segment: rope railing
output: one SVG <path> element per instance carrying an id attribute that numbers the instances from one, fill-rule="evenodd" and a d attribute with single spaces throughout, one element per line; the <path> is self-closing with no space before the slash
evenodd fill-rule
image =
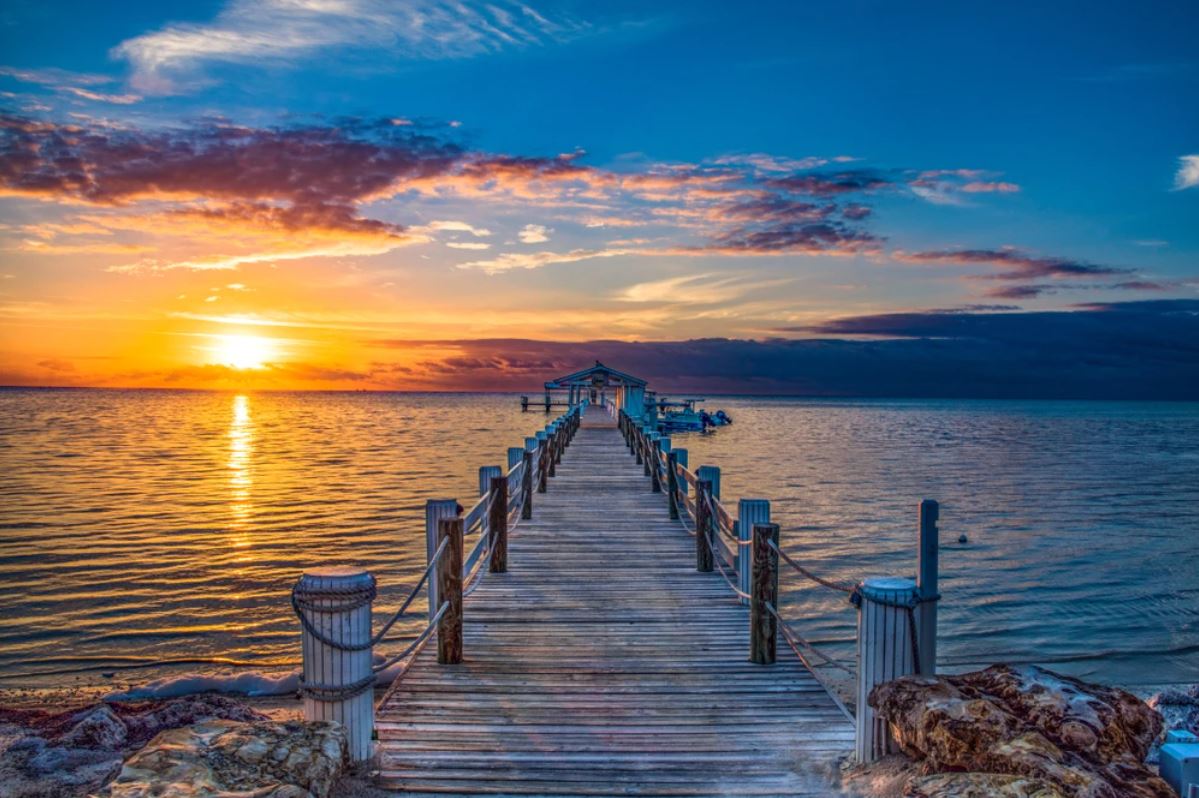
<path id="1" fill-rule="evenodd" d="M 781 559 L 794 569 L 797 573 L 818 584 L 832 590 L 852 595 L 858 590 L 855 586 L 842 585 L 823 578 L 815 574 L 801 565 L 773 542 L 768 542 L 769 547 L 779 555 Z"/>
<path id="2" fill-rule="evenodd" d="M 519 447 L 508 448 L 508 469 L 490 465 L 479 469 L 480 495 L 466 511 L 452 498 L 426 501 L 427 564 L 396 611 L 372 634 L 370 608 L 378 593 L 374 576 L 362 570 L 342 568 L 308 570 L 292 590 L 291 603 L 302 630 L 301 690 L 305 698 L 306 720 L 342 719 L 354 762 L 370 757 L 373 702 L 368 694 L 381 674 L 400 664 L 392 689 L 430 639 L 437 639 L 437 662 L 451 664 L 462 662 L 462 601 L 481 587 L 488 573 L 506 571 L 508 534 L 524 519 L 532 517 L 534 492 L 546 492 L 547 478 L 555 476 L 555 467 L 580 424 L 584 402 L 576 404 Z M 406 635 L 389 636 L 394 626 L 406 616 L 422 590 L 429 598 L 426 624 L 397 652 L 382 657 L 375 663 L 362 655 L 382 643 L 400 642 Z M 467 557 L 463 557 L 464 537 L 479 533 Z"/>
<path id="3" fill-rule="evenodd" d="M 305 599 L 299 590 L 293 590 L 291 600 L 293 610 L 299 619 L 304 630 L 317 640 L 324 644 L 341 651 L 359 651 L 366 650 L 383 641 L 386 635 L 398 620 L 402 618 L 428 581 L 430 575 L 445 551 L 448 541 L 443 541 L 413 587 L 409 592 L 397 610 L 384 624 L 380 630 L 363 643 L 349 644 L 331 639 L 313 625 L 304 610 L 326 613 L 340 613 L 349 612 L 372 602 L 378 593 L 372 581 L 370 589 L 345 594 L 348 600 L 341 604 L 331 606 L 325 599 L 322 604 Z M 325 588 L 326 595 L 330 588 Z"/>

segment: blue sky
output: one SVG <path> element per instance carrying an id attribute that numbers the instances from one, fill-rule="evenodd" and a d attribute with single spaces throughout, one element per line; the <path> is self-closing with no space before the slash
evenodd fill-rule
<path id="1" fill-rule="evenodd" d="M 189 316 L 348 327 L 404 317 L 380 335 L 416 339 L 513 336 L 573 341 L 589 336 L 666 340 L 715 335 L 744 338 L 793 337 L 837 318 L 952 308 L 1003 313 L 1068 309 L 1113 302 L 1191 299 L 1199 286 L 1199 72 L 1194 43 L 1199 7 L 1188 3 L 921 3 L 553 3 L 332 0 L 210 3 L 8 3 L 0 14 L 0 103 L 12 119 L 0 233 L 11 334 L 52 304 L 78 315 L 112 315 L 110 296 L 122 293 L 170 320 Z M 351 191 L 332 178 L 359 144 L 399 160 L 438 148 L 437 175 L 388 174 L 387 189 L 365 180 Z M 215 129 L 235 125 L 247 131 L 229 154 L 266 181 L 215 180 L 211 162 L 170 163 L 173 147 L 212 147 Z M 322 137 L 321 164 L 305 163 L 312 190 L 301 196 L 278 167 L 313 130 Z M 52 153 L 52 140 L 81 131 L 104 138 L 104 145 L 71 144 L 95 184 L 82 190 Z M 472 321 L 465 329 L 407 308 L 437 308 L 439 290 L 455 290 Z M 133 175 L 115 159 L 119 140 L 155 163 Z M 354 293 L 329 298 L 348 281 L 371 296 L 368 316 L 347 312 Z M 217 269 L 248 298 L 196 287 Z M 281 286 L 280 269 L 312 290 Z M 33 167 L 15 157 L 23 148 L 39 151 Z M 403 120 L 395 130 L 378 128 L 379 120 Z M 529 315 L 539 307 L 575 311 Z M 161 222 L 188 219 L 186 231 Z"/>

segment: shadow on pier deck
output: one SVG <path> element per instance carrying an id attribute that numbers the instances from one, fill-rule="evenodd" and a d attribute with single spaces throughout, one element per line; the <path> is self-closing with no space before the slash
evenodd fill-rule
<path id="1" fill-rule="evenodd" d="M 379 786 L 405 793 L 543 795 L 826 795 L 830 791 L 823 777 L 853 746 L 853 724 L 810 672 L 791 656 L 770 665 L 753 665 L 747 658 L 748 612 L 716 573 L 696 572 L 695 539 L 666 514 L 661 494 L 654 494 L 608 413 L 590 406 L 546 493 L 537 494 L 533 519 L 521 522 L 508 543 L 508 572 L 494 574 L 464 601 L 463 663 L 439 666 L 434 648 L 423 650 L 378 709 Z"/>

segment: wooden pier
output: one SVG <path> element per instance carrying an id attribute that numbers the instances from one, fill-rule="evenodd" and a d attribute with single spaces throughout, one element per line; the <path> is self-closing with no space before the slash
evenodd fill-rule
<path id="1" fill-rule="evenodd" d="M 854 723 L 799 659 L 787 656 L 762 666 L 749 659 L 749 609 L 717 573 L 697 571 L 696 538 L 670 514 L 607 410 L 589 405 L 545 492 L 536 494 L 532 517 L 522 521 L 507 542 L 506 572 L 492 573 L 463 602 L 461 622 L 462 661 L 439 665 L 437 647 L 423 648 L 393 685 L 376 713 L 378 786 L 407 794 L 578 795 L 827 795 L 827 774 L 854 746 Z"/>

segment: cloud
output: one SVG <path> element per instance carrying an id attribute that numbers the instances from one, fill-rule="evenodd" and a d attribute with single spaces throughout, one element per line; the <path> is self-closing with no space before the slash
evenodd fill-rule
<path id="1" fill-rule="evenodd" d="M 478 269 L 489 275 L 493 275 L 514 270 L 532 270 L 555 264 L 570 263 L 599 258 L 607 258 L 639 253 L 635 250 L 619 249 L 579 249 L 562 252 L 505 253 L 491 259 L 474 261 L 459 264 L 458 269 Z"/>
<path id="2" fill-rule="evenodd" d="M 542 225 L 532 224 L 527 224 L 518 232 L 518 237 L 519 241 L 526 244 L 530 244 L 547 242 L 549 239 L 548 233 L 550 232 L 548 228 Z"/>
<path id="3" fill-rule="evenodd" d="M 505 339 L 446 341 L 375 341 L 394 350 L 452 349 L 454 354 L 417 364 L 405 383 L 444 389 L 521 390 L 598 360 L 649 379 L 662 392 L 714 392 L 832 396 L 886 396 L 1042 398 L 1199 399 L 1199 300 L 1162 300 L 1088 305 L 1067 311 L 1019 312 L 935 311 L 851 317 L 783 331 L 821 337 L 756 341 L 723 338 L 652 342 L 597 341 L 563 342 Z"/>
<path id="4" fill-rule="evenodd" d="M 120 94 L 101 93 L 77 87 L 66 86 L 59 90 L 83 99 L 121 105 L 127 105 L 137 103 L 143 98 L 139 95 L 130 93 Z"/>
<path id="5" fill-rule="evenodd" d="M 1175 177 L 1174 190 L 1182 190 L 1199 186 L 1199 155 L 1184 155 L 1179 158 L 1179 167 Z"/>
<path id="6" fill-rule="evenodd" d="M 566 40 L 585 31 L 586 25 L 567 18 L 551 18 L 516 0 L 405 0 L 346 0 L 307 2 L 292 0 L 230 0 L 211 23 L 173 23 L 159 30 L 124 41 L 111 52 L 132 65 L 131 85 L 148 94 L 171 94 L 205 82 L 202 70 L 215 63 L 288 65 L 322 50 L 359 51 L 366 48 L 385 50 L 390 60 L 461 58 Z"/>
<path id="7" fill-rule="evenodd" d="M 477 237 L 487 237 L 491 235 L 491 231 L 487 229 L 473 226 L 466 222 L 457 220 L 439 220 L 430 222 L 423 227 L 433 231 L 465 232 Z"/>
<path id="8" fill-rule="evenodd" d="M 1134 270 L 1100 265 L 1069 258 L 1033 256 L 1011 246 L 998 249 L 958 249 L 916 252 L 895 252 L 892 257 L 901 262 L 916 263 L 966 265 L 985 265 L 997 267 L 1001 271 L 984 277 L 989 279 L 1016 280 L 1047 278 L 1073 278 L 1132 274 Z"/>

